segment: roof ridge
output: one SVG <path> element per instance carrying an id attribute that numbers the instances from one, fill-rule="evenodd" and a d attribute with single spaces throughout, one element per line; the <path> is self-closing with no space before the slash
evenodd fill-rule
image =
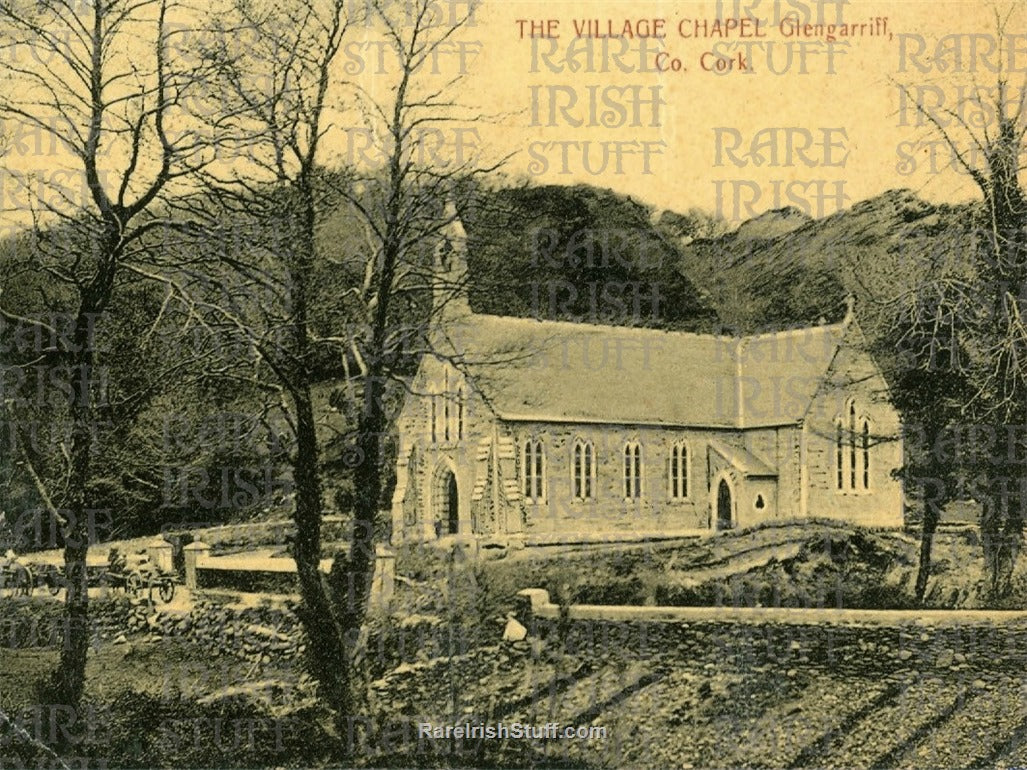
<path id="1" fill-rule="evenodd" d="M 479 313 L 472 313 L 467 319 L 480 318 L 519 322 L 529 325 L 587 328 L 601 330 L 605 329 L 630 332 L 657 333 L 671 335 L 698 337 L 709 337 L 720 339 L 730 336 L 654 328 L 650 327 L 592 323 L 584 321 L 571 321 L 552 319 L 541 319 L 529 317 Z"/>
<path id="2" fill-rule="evenodd" d="M 765 338 L 780 337 L 798 334 L 803 332 L 820 331 L 824 331 L 832 329 L 844 330 L 848 324 L 845 320 L 831 324 L 819 324 L 811 326 L 797 327 L 794 328 L 741 336 L 742 341 L 750 341 Z"/>
<path id="3" fill-rule="evenodd" d="M 688 337 L 721 341 L 730 340 L 745 342 L 765 337 L 781 336 L 812 331 L 820 331 L 835 328 L 843 329 L 846 325 L 845 321 L 831 324 L 822 324 L 748 335 L 705 333 L 655 328 L 651 327 L 593 323 L 584 321 L 570 321 L 472 312 L 459 320 L 466 322 L 478 318 L 514 322 L 543 327 L 573 327 L 579 329 L 611 330 L 621 332 L 630 332 L 660 334 L 669 336 Z"/>

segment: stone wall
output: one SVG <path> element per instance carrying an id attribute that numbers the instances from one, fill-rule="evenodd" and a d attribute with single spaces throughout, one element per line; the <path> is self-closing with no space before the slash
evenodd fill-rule
<path id="1" fill-rule="evenodd" d="M 302 630 L 295 615 L 293 603 L 239 608 L 199 598 L 189 612 L 163 611 L 143 600 L 118 597 L 90 600 L 89 625 L 92 645 L 96 647 L 105 643 L 125 643 L 131 638 L 144 638 L 156 641 L 164 637 L 183 637 L 209 651 L 212 656 L 231 655 L 259 665 L 296 659 L 305 648 Z M 66 632 L 62 604 L 51 599 L 5 602 L 5 614 L 0 623 L 0 647 L 21 648 L 59 647 Z"/>
<path id="2" fill-rule="evenodd" d="M 529 636 L 562 644 L 569 653 L 590 657 L 648 660 L 665 656 L 686 656 L 689 660 L 762 666 L 821 668 L 835 675 L 917 670 L 923 675 L 976 678 L 983 670 L 992 675 L 1020 675 L 1027 663 L 1027 612 L 943 611 L 826 611 L 812 610 L 773 612 L 743 608 L 672 608 L 677 612 L 665 612 L 664 608 L 571 606 L 568 611 L 551 612 L 535 598 L 535 612 L 528 601 L 517 617 L 528 629 Z"/>

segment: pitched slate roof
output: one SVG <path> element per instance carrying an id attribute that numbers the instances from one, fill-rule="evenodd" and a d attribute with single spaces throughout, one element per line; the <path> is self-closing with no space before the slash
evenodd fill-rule
<path id="1" fill-rule="evenodd" d="M 803 328 L 741 338 L 739 345 L 740 372 L 739 376 L 738 423 L 741 428 L 795 422 L 804 417 L 811 402 L 824 381 L 836 353 L 852 322 L 850 314 L 843 323 Z"/>
<path id="2" fill-rule="evenodd" d="M 748 477 L 775 477 L 779 474 L 765 462 L 750 452 L 742 448 L 732 447 L 712 439 L 709 443 L 711 449 Z"/>
<path id="3" fill-rule="evenodd" d="M 736 428 L 791 424 L 801 421 L 832 360 L 848 324 L 842 323 L 739 338 L 644 329 L 472 314 L 449 322 L 445 332 L 459 366 L 464 369 L 500 418 L 512 420 Z"/>

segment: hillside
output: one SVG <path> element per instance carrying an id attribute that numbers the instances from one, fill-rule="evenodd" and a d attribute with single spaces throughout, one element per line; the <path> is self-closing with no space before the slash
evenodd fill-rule
<path id="1" fill-rule="evenodd" d="M 747 331 L 817 322 L 822 317 L 832 321 L 841 316 L 845 294 L 852 293 L 858 300 L 860 321 L 872 341 L 888 333 L 881 306 L 941 268 L 963 262 L 971 247 L 968 206 L 936 205 L 925 202 L 908 190 L 893 190 L 817 221 L 791 208 L 766 213 L 717 238 L 693 241 L 682 246 L 681 271 L 705 291 L 709 302 L 727 327 Z"/>
<path id="2" fill-rule="evenodd" d="M 682 258 L 681 247 L 668 229 L 653 224 L 650 208 L 611 191 L 583 185 L 568 187 L 554 186 L 508 188 L 484 192 L 463 212 L 469 240 L 470 302 L 475 311 L 525 317 L 697 331 L 711 331 L 718 318 L 691 278 L 678 269 Z"/>
<path id="3" fill-rule="evenodd" d="M 859 320 L 886 370 L 895 328 L 883 304 L 941 267 L 964 262 L 970 245 L 967 207 L 929 205 L 907 191 L 893 191 L 818 221 L 790 209 L 765 213 L 728 233 L 718 218 L 700 211 L 657 211 L 613 191 L 581 185 L 476 189 L 462 198 L 461 212 L 469 238 L 469 290 L 472 309 L 486 313 L 694 331 L 751 330 L 838 319 L 846 292 L 857 294 Z M 254 494 L 228 483 L 234 472 L 268 464 L 267 447 L 257 436 L 242 442 L 219 432 L 199 450 L 203 426 L 225 414 L 254 415 L 270 407 L 260 392 L 234 381 L 228 389 L 206 375 L 166 378 L 160 373 L 174 366 L 184 367 L 195 342 L 181 313 L 166 311 L 162 288 L 129 276 L 116 289 L 111 322 L 105 328 L 113 400 L 111 450 L 97 461 L 98 505 L 119 512 L 115 526 L 103 538 L 154 533 L 167 522 L 194 521 L 216 524 L 287 512 L 287 497 L 270 488 Z M 310 312 L 317 332 L 328 339 L 348 315 L 347 298 L 361 281 L 364 258 L 362 231 L 327 189 L 317 232 L 323 260 L 318 264 Z M 72 307 L 68 291 L 41 271 L 32 270 L 33 241 L 24 236 L 0 239 L 0 253 L 9 269 L 4 284 L 6 301 L 28 315 Z M 38 508 L 35 488 L 9 457 L 0 458 L 0 491 L 13 510 Z M 352 415 L 323 408 L 339 420 L 323 443 L 332 481 L 345 492 L 351 470 L 339 463 Z M 418 328 L 430 296 L 423 281 L 407 288 L 392 310 L 397 328 Z M 169 263 L 187 262 L 193 250 L 210 257 L 220 246 L 182 234 L 159 239 Z M 338 356 L 327 346 L 313 360 L 328 401 L 344 372 Z M 258 237 L 265 225 L 239 212 L 224 215 L 226 233 Z M 435 243 L 426 238 L 414 245 L 413 261 L 430 262 Z M 63 423 L 59 414 L 20 415 L 57 431 Z M 259 318 L 262 293 L 242 293 L 239 300 Z M 165 344 L 149 347 L 138 329 L 150 329 Z M 282 456 L 274 456 L 279 479 L 290 478 Z M 330 496 L 340 513 L 348 507 L 348 496 Z M 224 249 L 245 250 L 246 239 L 221 244 Z M 194 494 L 174 480 L 187 472 Z M 416 358 L 399 361 L 400 373 L 408 373 Z M 16 330 L 0 328 L 0 345 Z M 167 437 L 169 414 L 175 421 Z"/>

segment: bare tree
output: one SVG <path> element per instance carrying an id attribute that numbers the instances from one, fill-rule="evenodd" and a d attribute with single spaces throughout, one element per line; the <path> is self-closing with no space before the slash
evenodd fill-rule
<path id="1" fill-rule="evenodd" d="M 90 508 L 90 480 L 96 445 L 98 355 L 96 337 L 120 282 L 153 251 L 155 235 L 189 225 L 175 215 L 175 195 L 208 159 L 206 140 L 190 130 L 189 104 L 203 78 L 197 66 L 169 55 L 173 46 L 182 51 L 178 16 L 189 12 L 172 0 L 100 0 L 84 4 L 71 0 L 5 3 L 0 9 L 0 67 L 6 82 L 0 101 L 0 115 L 8 125 L 42 136 L 55 151 L 38 170 L 42 180 L 28 206 L 34 231 L 31 265 L 55 289 L 41 288 L 45 310 L 64 313 L 70 320 L 67 334 L 39 317 L 27 318 L 18 307 L 0 307 L 6 321 L 35 327 L 57 346 L 45 353 L 71 371 L 68 507 L 61 515 L 65 541 L 64 556 L 68 586 L 65 611 L 68 633 L 54 680 L 56 702 L 76 704 L 82 695 L 89 635 L 85 564 L 88 542 L 86 511 Z"/>
<path id="2" fill-rule="evenodd" d="M 962 485 L 961 457 L 954 453 L 939 452 L 937 448 L 958 440 L 959 412 L 970 396 L 968 381 L 958 362 L 966 355 L 960 343 L 960 317 L 954 310 L 945 283 L 940 283 L 933 294 L 918 286 L 909 298 L 889 303 L 893 325 L 888 341 L 898 340 L 899 355 L 890 358 L 892 396 L 905 421 L 905 460 L 901 471 L 906 492 L 917 499 L 922 509 L 921 534 L 914 594 L 918 603 L 924 603 L 931 571 L 934 538 L 945 507 L 959 498 Z M 944 267 L 932 262 L 931 274 L 944 275 Z"/>
<path id="3" fill-rule="evenodd" d="M 284 412 L 294 434 L 295 450 L 291 460 L 295 490 L 294 517 L 298 530 L 293 546 L 302 599 L 301 618 L 308 636 L 308 655 L 323 698 L 336 714 L 351 714 L 345 630 L 336 617 L 321 571 L 324 504 L 312 387 L 316 382 L 310 303 L 317 254 L 316 227 L 323 189 L 318 183 L 326 129 L 332 69 L 349 23 L 342 0 L 300 0 L 278 4 L 233 2 L 231 15 L 217 23 L 219 35 L 209 54 L 219 68 L 219 94 L 229 109 L 217 128 L 222 145 L 234 151 L 241 163 L 209 173 L 208 184 L 224 214 L 255 224 L 245 240 L 250 246 L 249 254 L 221 260 L 244 279 L 241 284 L 264 294 L 260 299 L 233 296 L 224 286 L 212 295 L 187 284 L 182 290 L 195 301 L 200 298 L 200 311 L 225 333 L 242 336 L 253 349 L 264 372 L 258 375 L 264 387 L 282 393 Z M 238 58 L 231 52 L 239 40 L 246 40 L 247 52 Z"/>
<path id="4" fill-rule="evenodd" d="M 194 287 L 181 286 L 202 314 L 223 329 L 249 340 L 267 374 L 266 387 L 281 389 L 295 434 L 294 468 L 296 539 L 293 547 L 303 602 L 301 618 L 308 637 L 308 658 L 324 699 L 334 713 L 342 735 L 363 701 L 362 672 L 375 548 L 384 532 L 379 510 L 382 503 L 384 442 L 390 426 L 386 401 L 390 382 L 398 382 L 403 363 L 423 350 L 431 309 L 432 249 L 457 214 L 441 205 L 467 179 L 485 171 L 471 154 L 424 152 L 423 139 L 466 117 L 451 95 L 463 72 L 432 79 L 427 66 L 473 18 L 475 3 L 465 3 L 461 14 L 430 0 L 404 4 L 367 2 L 350 18 L 340 0 L 297 0 L 284 4 L 237 3 L 211 58 L 226 62 L 220 80 L 228 113 L 218 126 L 223 146 L 233 146 L 248 162 L 208 174 L 221 205 L 259 224 L 248 258 L 225 262 L 249 283 L 265 292 L 262 303 L 236 303 L 224 295 L 199 302 Z M 355 458 L 352 527 L 345 552 L 337 554 L 327 581 L 321 573 L 324 488 L 312 390 L 325 376 L 325 361 L 342 376 L 345 413 L 350 417 L 349 456 Z M 394 79 L 385 93 L 351 80 L 335 91 L 332 85 L 337 56 L 347 32 L 359 23 L 361 34 L 381 34 L 392 59 Z M 337 172 L 327 172 L 330 118 L 355 120 L 357 124 L 334 134 L 339 139 L 367 138 L 374 147 L 370 163 L 351 165 Z M 346 230 L 328 249 L 319 245 L 318 229 L 329 206 L 342 207 Z M 236 60 L 229 50 L 240 37 L 246 40 L 248 55 Z"/>
<path id="5" fill-rule="evenodd" d="M 432 313 L 445 310 L 445 296 L 465 287 L 444 284 L 433 260 L 434 248 L 457 223 L 458 211 L 453 202 L 470 182 L 497 169 L 504 159 L 485 163 L 482 150 L 470 152 L 458 134 L 484 117 L 454 97 L 463 71 L 439 78 L 427 77 L 428 64 L 456 38 L 460 30 L 474 23 L 475 1 L 458 6 L 420 0 L 406 4 L 402 12 L 385 0 L 372 2 L 373 19 L 395 55 L 395 77 L 387 96 L 357 88 L 366 131 L 380 141 L 381 167 L 353 168 L 351 182 L 339 191 L 365 235 L 365 244 L 354 256 L 364 278 L 348 295 L 349 311 L 355 323 L 350 323 L 345 341 L 358 368 L 359 392 L 353 448 L 360 461 L 354 472 L 353 528 L 344 572 L 334 570 L 332 578 L 337 610 L 345 628 L 358 628 L 367 607 L 373 567 L 374 544 L 385 526 L 379 514 L 382 505 L 384 440 L 390 427 L 387 408 L 388 382 L 398 380 L 409 357 L 432 352 L 460 358 L 462 351 L 438 350 L 432 335 Z M 449 152 L 425 162 L 425 141 L 434 146 L 440 134 L 448 132 Z M 416 305 L 413 297 L 431 295 L 433 289 L 444 301 Z M 358 661 L 363 652 L 361 635 L 354 650 Z M 400 319 L 413 317 L 416 333 Z"/>
<path id="6" fill-rule="evenodd" d="M 990 593 L 995 599 L 1007 595 L 1022 535 L 1027 480 L 1021 459 L 1027 445 L 1027 329 L 1022 322 L 1027 300 L 1027 197 L 1020 177 L 1026 127 L 1027 80 L 1014 85 L 1008 69 L 1009 30 L 1022 28 L 1023 4 L 1013 3 L 994 11 L 995 78 L 990 84 L 969 83 L 959 104 L 941 108 L 910 85 L 901 85 L 905 99 L 912 104 L 922 124 L 941 137 L 956 164 L 975 184 L 983 198 L 974 222 L 975 250 L 972 275 L 956 270 L 928 278 L 923 287 L 923 295 L 944 298 L 940 301 L 919 304 L 918 320 L 909 328 L 909 339 L 919 339 L 921 360 L 937 362 L 934 353 L 939 347 L 949 352 L 942 368 L 949 377 L 966 382 L 965 398 L 945 413 L 966 423 L 960 462 L 966 470 L 965 489 L 983 504 L 981 529 Z M 998 452 L 980 439 L 997 432 L 1004 449 Z M 934 425 L 934 430 L 952 430 L 951 426 Z M 925 517 L 925 528 L 936 516 Z"/>

